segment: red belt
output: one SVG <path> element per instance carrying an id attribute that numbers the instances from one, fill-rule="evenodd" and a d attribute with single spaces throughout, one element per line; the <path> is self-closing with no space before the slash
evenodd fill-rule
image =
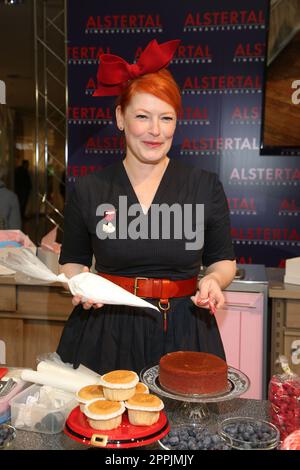
<path id="1" fill-rule="evenodd" d="M 168 279 L 147 278 L 138 276 L 134 278 L 112 275 L 104 273 L 97 273 L 101 276 L 118 285 L 133 294 L 143 298 L 155 298 L 159 299 L 158 306 L 163 314 L 164 322 L 164 330 L 167 331 L 167 312 L 170 308 L 170 304 L 169 299 L 173 297 L 181 297 L 193 295 L 195 293 L 197 286 L 197 276 L 189 279 L 173 281 Z"/>
<path id="2" fill-rule="evenodd" d="M 137 296 L 147 298 L 168 299 L 174 297 L 180 297 L 189 296 L 195 293 L 197 285 L 197 277 L 189 278 L 191 279 L 173 281 L 168 279 L 161 279 L 141 277 L 137 277 L 133 278 L 113 275 L 102 273 L 97 273 L 101 276 L 109 280 Z"/>

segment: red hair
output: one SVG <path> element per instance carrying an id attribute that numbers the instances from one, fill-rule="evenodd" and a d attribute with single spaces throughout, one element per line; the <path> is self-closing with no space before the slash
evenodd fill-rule
<path id="1" fill-rule="evenodd" d="M 133 97 L 136 93 L 149 93 L 166 102 L 173 107 L 178 117 L 181 113 L 182 107 L 181 95 L 180 90 L 172 75 L 168 70 L 164 68 L 154 73 L 149 73 L 136 78 L 132 80 L 117 100 L 117 106 L 119 104 L 123 113 Z"/>

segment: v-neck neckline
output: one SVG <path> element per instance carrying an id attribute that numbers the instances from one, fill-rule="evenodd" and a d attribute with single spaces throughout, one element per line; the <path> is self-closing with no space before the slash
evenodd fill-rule
<path id="1" fill-rule="evenodd" d="M 122 159 L 121 164 L 121 171 L 123 178 L 123 180 L 129 190 L 131 200 L 138 204 L 141 208 L 145 215 L 148 215 L 152 205 L 158 203 L 161 198 L 163 193 L 165 189 L 168 185 L 169 176 L 172 165 L 172 159 L 169 159 L 168 165 L 166 167 L 159 184 L 153 198 L 151 203 L 146 213 L 145 213 L 132 184 L 129 177 Z"/>

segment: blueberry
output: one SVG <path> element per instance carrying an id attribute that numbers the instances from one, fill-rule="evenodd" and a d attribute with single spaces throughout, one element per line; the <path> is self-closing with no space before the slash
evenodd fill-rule
<path id="1" fill-rule="evenodd" d="M 209 447 L 211 443 L 211 437 L 209 436 L 205 436 L 204 440 L 203 438 L 203 443 L 205 447 Z"/>
<path id="2" fill-rule="evenodd" d="M 185 428 L 180 434 L 180 438 L 186 440 L 188 440 L 189 436 L 189 434 L 187 430 Z"/>
<path id="3" fill-rule="evenodd" d="M 245 430 L 245 425 L 244 424 L 240 424 L 238 427 L 238 431 L 241 435 Z"/>
<path id="4" fill-rule="evenodd" d="M 253 435 L 255 432 L 253 426 L 250 424 L 249 424 L 245 426 L 245 430 L 249 435 Z"/>
<path id="5" fill-rule="evenodd" d="M 242 444 L 242 448 L 246 450 L 251 450 L 252 448 L 251 444 L 247 443 L 243 443 L 245 444 Z"/>
<path id="6" fill-rule="evenodd" d="M 217 444 L 222 441 L 221 440 L 220 436 L 219 436 L 216 434 L 211 437 L 212 441 L 214 444 Z"/>
<path id="7" fill-rule="evenodd" d="M 176 450 L 187 450 L 188 448 L 186 443 L 182 442 L 176 447 Z"/>
<path id="8" fill-rule="evenodd" d="M 196 440 L 201 442 L 203 438 L 203 436 L 202 432 L 199 432 L 199 431 L 195 434 L 195 438 Z"/>
<path id="9" fill-rule="evenodd" d="M 237 426 L 235 425 L 228 425 L 230 426 L 226 426 L 224 429 L 225 432 L 232 436 L 235 436 L 237 433 Z"/>
<path id="10" fill-rule="evenodd" d="M 264 423 L 262 423 L 258 421 L 256 421 L 255 425 L 257 433 L 258 432 L 262 431 L 263 427 L 264 425 L 265 427 Z"/>
<path id="11" fill-rule="evenodd" d="M 189 443 L 188 449 L 191 450 L 197 450 L 198 448 L 197 443 L 195 442 L 191 442 L 193 443 Z"/>
<path id="12" fill-rule="evenodd" d="M 202 441 L 197 441 L 197 449 L 201 450 L 204 449 L 204 446 Z"/>
<path id="13" fill-rule="evenodd" d="M 180 441 L 178 436 L 174 436 L 170 438 L 169 439 L 169 443 L 171 446 L 175 446 L 175 445 L 179 444 Z"/>
<path id="14" fill-rule="evenodd" d="M 265 432 L 262 434 L 262 440 L 265 441 L 269 441 L 270 437 L 269 433 Z"/>
<path id="15" fill-rule="evenodd" d="M 227 446 L 229 445 L 223 444 L 221 445 L 220 445 L 219 449 L 222 450 L 231 450 L 231 447 Z"/>
<path id="16" fill-rule="evenodd" d="M 170 437 L 177 436 L 179 431 L 176 429 L 171 429 L 169 433 L 168 432 L 168 437 Z"/>

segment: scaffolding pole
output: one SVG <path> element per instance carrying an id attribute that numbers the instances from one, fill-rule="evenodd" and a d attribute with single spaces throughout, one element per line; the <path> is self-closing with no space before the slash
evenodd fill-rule
<path id="1" fill-rule="evenodd" d="M 34 182 L 36 217 L 35 221 L 36 242 L 50 230 L 49 222 L 61 228 L 63 221 L 63 197 L 57 189 L 65 186 L 65 173 L 67 165 L 68 155 L 67 115 L 68 103 L 67 70 L 67 0 L 34 0 L 34 40 L 35 72 L 35 115 L 36 119 L 35 134 L 35 169 Z"/>

